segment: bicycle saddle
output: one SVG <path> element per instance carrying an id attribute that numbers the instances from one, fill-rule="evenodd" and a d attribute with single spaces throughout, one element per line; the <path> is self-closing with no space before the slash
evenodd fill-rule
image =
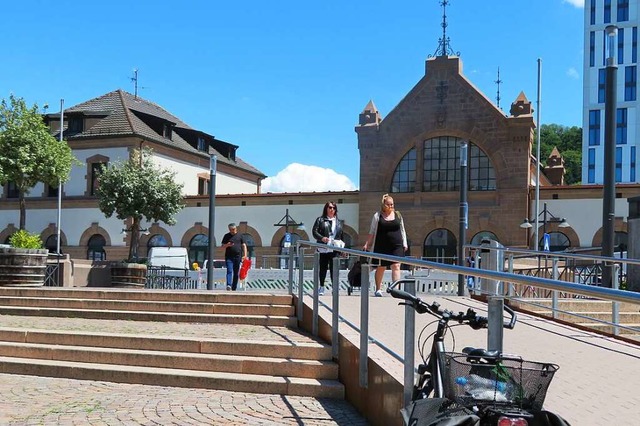
<path id="1" fill-rule="evenodd" d="M 501 351 L 495 350 L 488 350 L 481 348 L 466 347 L 461 351 L 466 354 L 471 358 L 484 359 L 489 361 L 494 360 L 501 357 L 502 354 Z M 473 360 L 467 359 L 471 362 Z"/>

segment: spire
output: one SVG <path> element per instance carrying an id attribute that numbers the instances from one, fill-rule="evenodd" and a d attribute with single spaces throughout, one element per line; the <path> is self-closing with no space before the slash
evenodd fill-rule
<path id="1" fill-rule="evenodd" d="M 446 34 L 447 22 L 446 11 L 446 7 L 450 2 L 447 0 L 441 0 L 440 3 L 443 9 L 442 24 L 441 24 L 443 32 L 441 37 L 438 42 L 438 46 L 434 55 L 429 55 L 429 57 L 434 56 L 460 56 L 460 52 L 454 52 L 450 45 L 450 38 Z"/>
<path id="2" fill-rule="evenodd" d="M 372 100 L 370 100 L 359 115 L 359 125 L 364 126 L 362 125 L 375 124 L 380 124 L 381 118 L 377 108 Z"/>

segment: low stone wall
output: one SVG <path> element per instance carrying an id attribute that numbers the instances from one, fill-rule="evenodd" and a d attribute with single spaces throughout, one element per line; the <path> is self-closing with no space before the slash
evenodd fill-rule
<path id="1" fill-rule="evenodd" d="M 339 343 L 338 355 L 339 373 L 339 378 L 345 387 L 345 397 L 367 420 L 372 426 L 399 426 L 403 424 L 400 410 L 403 406 L 403 395 L 404 389 L 402 381 L 388 372 L 385 368 L 385 356 L 391 358 L 389 355 L 374 345 L 369 345 L 368 372 L 368 387 L 361 387 L 359 377 L 359 333 L 350 329 L 338 335 Z M 330 344 L 332 339 L 331 326 L 321 315 L 318 322 L 320 338 Z M 312 307 L 306 304 L 305 299 L 303 319 L 298 326 L 308 332 L 312 331 Z M 294 296 L 294 306 L 298 306 L 297 297 Z"/>

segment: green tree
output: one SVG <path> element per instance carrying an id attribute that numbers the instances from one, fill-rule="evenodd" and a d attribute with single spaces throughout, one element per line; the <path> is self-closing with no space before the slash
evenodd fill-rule
<path id="1" fill-rule="evenodd" d="M 580 183 L 581 179 L 582 155 L 582 129 L 576 126 L 570 127 L 554 124 L 547 125 L 543 124 L 541 128 L 540 138 L 541 142 L 540 153 L 541 151 L 541 165 L 544 166 L 554 147 L 556 147 L 564 159 L 566 172 L 565 177 L 566 184 L 571 185 Z M 532 148 L 535 156 L 535 142 Z"/>
<path id="2" fill-rule="evenodd" d="M 29 108 L 23 99 L 11 95 L 8 103 L 4 98 L 0 104 L 0 184 L 13 183 L 17 187 L 20 212 L 19 229 L 25 229 L 26 215 L 26 206 L 25 197 L 37 183 L 42 182 L 52 187 L 57 187 L 69 179 L 72 166 L 77 161 L 74 157 L 71 149 L 68 144 L 59 142 L 51 135 L 50 130 L 44 122 L 36 104 Z"/>
<path id="3" fill-rule="evenodd" d="M 108 218 L 115 214 L 119 220 L 132 219 L 130 230 L 132 236 L 129 253 L 129 260 L 137 260 L 140 229 L 140 223 L 143 218 L 149 222 L 162 221 L 171 226 L 176 223 L 175 216 L 184 206 L 182 191 L 183 185 L 174 182 L 175 172 L 157 166 L 152 160 L 151 149 L 135 150 L 127 162 L 117 162 L 102 168 L 98 178 L 97 194 L 99 198 L 99 208 Z"/>

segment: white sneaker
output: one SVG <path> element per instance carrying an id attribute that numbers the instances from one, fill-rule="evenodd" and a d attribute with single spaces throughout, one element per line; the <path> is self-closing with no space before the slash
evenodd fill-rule
<path id="1" fill-rule="evenodd" d="M 226 289 L 227 291 L 231 291 L 231 289 L 232 289 L 230 285 L 227 285 Z"/>
<path id="2" fill-rule="evenodd" d="M 376 290 L 374 294 L 375 294 L 375 297 L 381 297 L 383 296 L 381 290 Z"/>
<path id="3" fill-rule="evenodd" d="M 325 291 L 325 288 L 326 287 L 323 286 L 319 287 L 318 292 L 318 293 L 320 296 L 324 295 Z"/>

